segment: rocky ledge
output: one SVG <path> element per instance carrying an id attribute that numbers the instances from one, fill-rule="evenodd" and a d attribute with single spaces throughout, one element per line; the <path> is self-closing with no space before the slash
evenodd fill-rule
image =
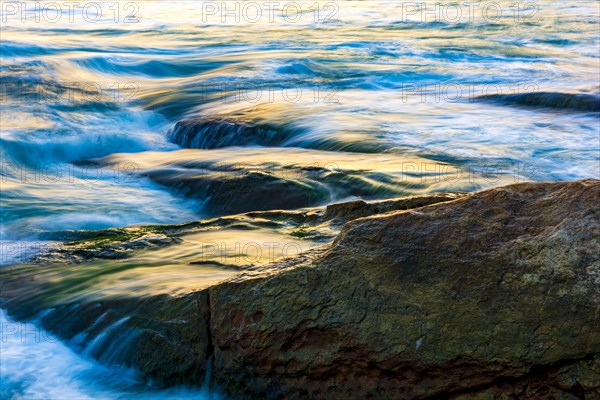
<path id="1" fill-rule="evenodd" d="M 132 356 L 127 362 L 161 382 L 201 384 L 208 367 L 212 365 L 211 385 L 220 387 L 234 398 L 305 399 L 345 399 L 356 398 L 397 399 L 598 399 L 600 384 L 600 180 L 587 180 L 567 183 L 526 183 L 488 190 L 433 205 L 360 218 L 348 222 L 332 243 L 293 259 L 245 271 L 224 282 L 181 297 L 132 300 L 123 303 L 116 300 L 56 307 L 41 320 L 47 328 L 60 334 L 61 321 L 79 325 L 78 330 L 98 329 L 98 324 L 78 310 L 115 314 L 113 321 L 123 317 L 119 310 L 134 316 L 122 324 L 137 332 L 127 343 Z M 11 297 L 23 283 L 16 268 L 3 293 L 5 307 L 19 316 L 17 304 Z M 348 208 L 329 209 L 329 213 L 344 214 Z"/>

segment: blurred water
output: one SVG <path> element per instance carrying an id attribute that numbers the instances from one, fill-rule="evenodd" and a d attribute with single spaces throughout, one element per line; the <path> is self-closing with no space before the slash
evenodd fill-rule
<path id="1" fill-rule="evenodd" d="M 190 199 L 145 177 L 168 170 L 171 183 L 177 179 L 177 167 L 187 174 L 224 159 L 259 166 L 318 159 L 323 166 L 335 161 L 370 185 L 380 185 L 404 170 L 400 158 L 431 160 L 431 166 L 447 163 L 453 168 L 502 169 L 503 178 L 430 183 L 414 181 L 432 171 L 415 171 L 405 193 L 419 193 L 438 190 L 472 190 L 524 179 L 540 181 L 599 177 L 600 123 L 599 112 L 565 108 L 514 106 L 476 99 L 479 95 L 542 92 L 599 95 L 600 19 L 598 1 L 482 2 L 450 6 L 436 1 L 414 2 L 386 1 L 299 1 L 295 3 L 176 1 L 140 1 L 130 2 L 1 2 L 2 43 L 0 47 L 1 181 L 2 194 L 0 235 L 3 264 L 15 261 L 7 256 L 28 254 L 43 242 L 31 242 L 35 230 L 96 229 L 134 224 L 183 222 L 203 217 L 203 199 Z M 2 327 L 1 398 L 54 398 L 208 398 L 206 393 L 188 390 L 152 391 L 130 375 L 78 356 L 57 340 L 26 340 L 5 330 L 17 324 L 0 311 Z M 209 135 L 214 128 L 228 135 L 226 141 L 194 137 L 179 141 L 182 145 L 231 148 L 190 152 L 169 141 L 176 123 L 200 117 L 203 129 L 190 129 L 185 135 Z M 184 247 L 164 254 L 183 259 L 192 250 Z M 274 146 L 248 153 L 235 146 Z M 255 132 L 274 140 L 267 144 L 248 136 Z M 28 251 L 4 251 L 20 242 Z M 281 151 L 276 147 L 299 147 L 302 151 Z M 110 163 L 88 161 L 103 157 Z"/>
<path id="2" fill-rule="evenodd" d="M 175 388 L 164 390 L 153 389 L 143 384 L 135 372 L 123 368 L 103 366 L 92 360 L 80 357 L 55 337 L 32 323 L 23 323 L 14 321 L 0 308 L 0 317 L 2 353 L 2 361 L 0 365 L 0 398 L 7 399 L 39 400 L 44 399 L 68 399 L 77 400 L 124 399 L 133 398 L 147 400 L 171 399 L 217 400 L 221 397 L 199 389 Z"/>
<path id="3" fill-rule="evenodd" d="M 546 108 L 515 107 L 473 100 L 480 94 L 538 91 L 598 94 L 599 19 L 596 0 L 575 2 L 544 1 L 535 3 L 483 2 L 468 6 L 435 6 L 436 2 L 415 3 L 390 1 L 298 3 L 269 6 L 262 3 L 171 1 L 104 2 L 82 3 L 71 10 L 44 2 L 4 3 L 2 9 L 1 79 L 2 89 L 2 239 L 25 237 L 35 229 L 89 229 L 140 223 L 173 222 L 198 218 L 198 205 L 172 196 L 147 180 L 127 179 L 102 169 L 82 170 L 76 163 L 114 153 L 175 150 L 179 146 L 169 143 L 167 133 L 177 121 L 197 116 L 238 115 L 293 131 L 287 141 L 276 144 L 333 151 L 386 151 L 412 153 L 456 164 L 501 161 L 529 170 L 528 180 L 563 180 L 598 176 L 599 113 Z"/>

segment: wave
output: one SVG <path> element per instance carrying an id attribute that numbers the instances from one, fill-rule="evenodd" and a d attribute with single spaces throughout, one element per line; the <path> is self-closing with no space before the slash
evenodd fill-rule
<path id="1" fill-rule="evenodd" d="M 91 57 L 73 61 L 79 66 L 94 71 L 106 74 L 144 76 L 155 78 L 178 77 L 192 76 L 215 69 L 219 68 L 226 64 L 222 62 L 193 59 L 172 62 L 165 60 L 144 58 L 143 56 L 135 57 L 110 56 L 112 57 Z"/>
<path id="2" fill-rule="evenodd" d="M 0 47 L 0 56 L 8 58 L 10 57 L 41 56 L 56 55 L 65 51 L 65 49 L 63 48 L 46 45 L 43 46 L 30 43 L 23 43 L 11 41 L 4 41 Z M 84 49 L 77 49 L 83 51 Z"/>
<path id="3" fill-rule="evenodd" d="M 113 98 L 113 93 L 88 93 L 80 86 L 61 82 L 53 78 L 44 64 L 34 64 L 26 67 L 4 69 L 5 75 L 0 78 L 1 93 L 0 110 L 7 113 L 7 118 L 3 120 L 3 130 L 1 140 L 3 161 L 17 162 L 27 164 L 35 164 L 53 162 L 73 162 L 100 157 L 116 152 L 134 152 L 155 149 L 173 148 L 159 131 L 166 123 L 165 118 L 154 112 L 135 107 L 126 107 Z"/>
<path id="4" fill-rule="evenodd" d="M 140 138 L 130 137 L 118 134 L 80 135 L 75 134 L 64 137 L 55 137 L 50 140 L 35 140 L 36 132 L 28 136 L 24 135 L 19 138 L 5 139 L 1 137 L 0 142 L 9 159 L 29 165 L 45 164 L 55 162 L 74 162 L 101 157 L 120 151 L 136 152 L 148 150 L 149 146 Z"/>

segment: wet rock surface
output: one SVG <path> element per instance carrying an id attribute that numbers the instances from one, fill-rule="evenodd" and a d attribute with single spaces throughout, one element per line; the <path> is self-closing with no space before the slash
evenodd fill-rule
<path id="1" fill-rule="evenodd" d="M 326 116 L 332 104 L 321 103 L 315 110 L 313 103 L 309 113 L 297 104 L 287 101 L 282 104 L 259 104 L 234 110 L 204 110 L 203 115 L 180 120 L 169 133 L 168 137 L 170 141 L 184 148 L 193 149 L 217 149 L 235 146 L 239 147 L 246 146 L 291 147 L 332 151 L 367 153 L 380 153 L 388 151 L 397 146 L 388 138 L 372 135 L 361 129 L 334 129 L 313 130 L 310 121 Z M 319 106 L 326 106 L 327 110 Z M 298 117 L 303 114 L 305 118 Z"/>
<path id="2" fill-rule="evenodd" d="M 71 348 L 108 366 L 117 365 L 134 368 L 149 382 L 156 386 L 168 386 L 182 384 L 201 384 L 204 378 L 211 351 L 208 324 L 208 305 L 206 292 L 198 292 L 176 297 L 165 295 L 113 298 L 108 298 L 96 301 L 87 300 L 62 303 L 56 299 L 76 290 L 76 286 L 58 288 L 41 280 L 36 281 L 35 275 L 21 272 L 17 275 L 3 272 L 2 297 L 2 307 L 8 309 L 15 318 L 22 320 L 36 319 L 45 329 L 68 343 Z M 23 291 L 24 286 L 30 290 Z"/>
<path id="3" fill-rule="evenodd" d="M 334 242 L 274 264 L 246 269 L 226 281 L 185 295 L 69 302 L 47 295 L 36 299 L 35 291 L 68 292 L 70 288 L 41 280 L 17 267 L 2 273 L 2 305 L 20 320 L 50 308 L 40 321 L 49 331 L 70 339 L 59 329 L 67 322 L 86 334 L 84 343 L 94 343 L 95 332 L 120 322 L 126 331 L 130 356 L 118 361 L 135 367 L 159 384 L 202 383 L 208 366 L 212 367 L 212 386 L 223 388 L 233 398 L 342 399 L 355 398 L 410 399 L 596 399 L 600 386 L 600 261 L 597 250 L 600 246 L 600 181 L 588 180 L 568 183 L 524 183 L 466 195 L 440 195 L 442 203 L 432 205 L 422 198 L 400 199 L 374 203 L 354 202 L 301 212 L 271 211 L 245 214 L 244 218 L 270 224 L 289 223 L 304 227 L 302 234 L 321 224 L 332 230 L 346 223 Z M 93 345 L 91 354 L 104 362 L 112 361 L 101 345 Z M 182 225 L 178 229 L 197 229 L 206 221 Z M 113 324 L 95 323 L 107 312 Z M 27 286 L 28 301 L 18 297 Z"/>
<path id="4" fill-rule="evenodd" d="M 356 201 L 312 209 L 289 211 L 279 210 L 254 212 L 175 225 L 158 225 L 94 231 L 70 231 L 38 232 L 40 239 L 64 242 L 38 255 L 27 264 L 0 268 L 0 296 L 3 306 L 18 320 L 37 320 L 47 330 L 65 340 L 75 349 L 95 358 L 105 364 L 116 364 L 136 368 L 155 385 L 164 386 L 179 384 L 202 384 L 212 352 L 212 339 L 209 333 L 209 303 L 208 292 L 203 290 L 175 296 L 150 294 L 158 289 L 150 287 L 144 294 L 140 290 L 124 295 L 113 290 L 105 290 L 104 286 L 119 286 L 120 274 L 137 267 L 133 260 L 136 254 L 168 247 L 177 247 L 187 235 L 206 232 L 212 236 L 220 230 L 239 230 L 251 232 L 266 228 L 281 231 L 291 237 L 312 239 L 317 238 L 325 243 L 332 240 L 347 221 L 367 215 L 417 207 L 438 202 L 453 200 L 466 195 L 461 193 L 439 193 L 432 195 L 418 196 L 373 202 Z M 189 264 L 204 264 L 224 269 L 246 270 L 248 274 L 261 273 L 265 267 L 225 265 L 210 259 Z M 288 261 L 286 267 L 302 263 L 321 252 L 317 250 Z M 137 278 L 139 288 L 144 287 L 143 272 Z M 116 279 L 101 282 L 114 274 Z"/>
<path id="5" fill-rule="evenodd" d="M 406 399 L 515 397 L 528 399 L 553 398 L 594 398 L 600 387 L 598 356 L 600 352 L 600 262 L 597 251 L 600 244 L 599 181 L 585 181 L 572 183 L 524 184 L 485 191 L 448 203 L 350 221 L 328 251 L 301 265 L 275 265 L 261 274 L 241 276 L 209 289 L 212 342 L 214 346 L 214 377 L 218 383 L 240 395 L 261 398 L 383 398 Z"/>
<path id="6" fill-rule="evenodd" d="M 279 145 L 292 136 L 295 131 L 287 132 L 285 127 L 274 125 L 262 124 L 236 117 L 214 117 L 213 116 L 179 121 L 168 136 L 172 142 L 186 148 L 211 149 L 233 146 L 258 145 L 263 146 L 274 146 Z"/>

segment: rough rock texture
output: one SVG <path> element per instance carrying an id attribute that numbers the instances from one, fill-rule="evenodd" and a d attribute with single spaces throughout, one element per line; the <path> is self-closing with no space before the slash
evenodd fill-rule
<path id="1" fill-rule="evenodd" d="M 243 397 L 300 399 L 309 398 L 343 399 L 358 398 L 398 399 L 477 398 L 562 399 L 597 398 L 600 382 L 600 261 L 597 253 L 600 246 L 600 181 L 591 180 L 569 183 L 521 184 L 481 192 L 458 200 L 413 210 L 354 220 L 347 225 L 329 250 L 317 257 L 294 264 L 281 263 L 259 273 L 246 274 L 209 289 L 210 321 L 214 361 L 213 377 L 218 384 Z"/>
<path id="2" fill-rule="evenodd" d="M 139 266 L 126 260 L 136 248 L 153 249 L 163 246 L 176 246 L 186 234 L 223 229 L 242 229 L 251 231 L 263 227 L 270 228 L 293 234 L 300 231 L 306 236 L 319 237 L 330 242 L 347 221 L 367 215 L 420 207 L 465 196 L 459 193 L 435 193 L 435 194 L 372 202 L 356 201 L 303 210 L 255 212 L 175 225 L 160 225 L 88 231 L 39 232 L 40 237 L 49 240 L 69 240 L 58 247 L 50 247 L 27 264 L 0 268 L 0 300 L 2 307 L 6 309 L 18 320 L 38 319 L 45 329 L 61 338 L 70 342 L 72 346 L 105 364 L 117 364 L 134 367 L 156 385 L 199 384 L 203 382 L 212 348 L 208 327 L 208 291 L 196 291 L 183 296 L 143 295 L 138 291 L 126 297 L 107 296 L 98 288 L 102 286 L 102 278 Z M 119 258 L 120 263 L 92 264 L 95 259 L 108 259 Z M 289 267 L 307 261 L 303 256 L 285 263 Z M 140 280 L 138 290 L 147 284 Z M 250 273 L 255 268 L 244 266 Z"/>
<path id="3" fill-rule="evenodd" d="M 277 211 L 250 213 L 245 216 L 270 223 L 287 219 L 305 224 L 347 223 L 334 243 L 268 266 L 249 269 L 222 283 L 181 296 L 132 296 L 120 299 L 83 297 L 68 301 L 82 286 L 94 284 L 88 280 L 78 282 L 77 265 L 68 281 L 43 280 L 33 267 L 17 266 L 0 270 L 1 305 L 19 320 L 41 316 L 42 326 L 107 364 L 117 363 L 135 367 L 158 384 L 201 384 L 212 365 L 212 384 L 229 392 L 233 398 L 280 399 L 576 399 L 595 400 L 600 398 L 600 181 L 588 180 L 568 183 L 528 183 L 493 189 L 452 199 L 452 195 L 440 194 L 428 200 L 418 197 L 374 203 L 353 202 L 301 213 Z M 227 224 L 228 218 L 208 222 L 185 224 L 176 229 L 200 229 L 205 224 Z"/>

